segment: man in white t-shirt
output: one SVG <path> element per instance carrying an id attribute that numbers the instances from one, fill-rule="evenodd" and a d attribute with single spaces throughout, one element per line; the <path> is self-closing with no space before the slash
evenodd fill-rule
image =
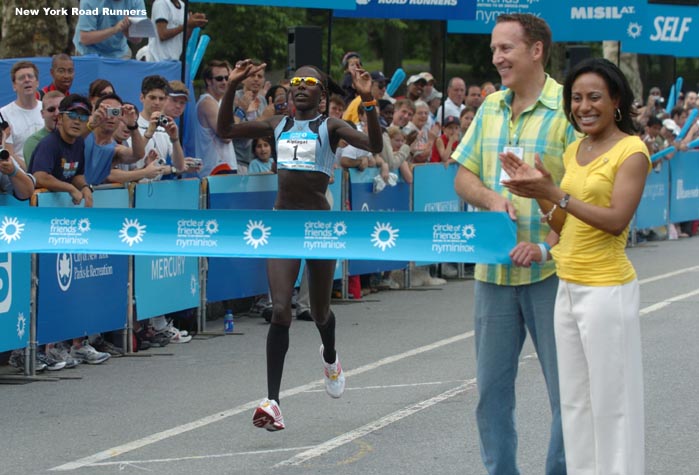
<path id="1" fill-rule="evenodd" d="M 203 71 L 203 77 L 206 87 L 206 92 L 200 96 L 196 106 L 197 114 L 197 120 L 195 128 L 195 149 L 197 157 L 203 159 L 202 168 L 198 173 L 201 178 L 210 175 L 212 170 L 220 164 L 225 163 L 233 170 L 237 171 L 236 153 L 231 139 L 221 139 L 216 132 L 219 108 L 221 100 L 227 88 L 230 71 L 229 64 L 224 61 L 212 60 Z M 236 121 L 241 119 L 236 117 Z"/>
<path id="2" fill-rule="evenodd" d="M 144 108 L 138 118 L 138 126 L 146 142 L 144 158 L 138 162 L 139 166 L 143 166 L 150 151 L 155 150 L 160 158 L 180 171 L 185 170 L 184 152 L 179 140 L 179 133 L 177 125 L 173 118 L 164 114 L 163 109 L 166 101 L 169 88 L 167 80 L 158 74 L 143 78 L 140 99 Z"/>
<path id="3" fill-rule="evenodd" d="M 459 117 L 461 112 L 465 107 L 464 100 L 466 92 L 466 88 L 464 80 L 459 77 L 454 77 L 449 80 L 447 91 L 447 98 L 444 103 L 437 111 L 435 121 L 441 125 L 442 117 L 446 117 L 450 116 Z M 441 113 L 444 108 L 444 114 Z"/>
<path id="4" fill-rule="evenodd" d="M 14 64 L 11 70 L 11 77 L 13 88 L 16 93 L 17 99 L 1 108 L 0 113 L 10 127 L 11 133 L 5 142 L 5 147 L 23 169 L 27 169 L 23 154 L 23 149 L 26 139 L 38 130 L 44 127 L 44 121 L 41 113 L 42 103 L 37 99 L 38 77 L 38 69 L 33 63 L 26 61 L 21 61 Z"/>
<path id="5" fill-rule="evenodd" d="M 182 35 L 184 28 L 184 0 L 155 0 L 152 7 L 151 18 L 156 27 L 156 36 L 150 39 L 148 45 L 148 61 L 179 61 L 181 56 L 183 43 Z M 187 39 L 191 34 L 192 30 L 197 27 L 204 27 L 208 21 L 204 13 L 190 13 L 187 22 Z"/>

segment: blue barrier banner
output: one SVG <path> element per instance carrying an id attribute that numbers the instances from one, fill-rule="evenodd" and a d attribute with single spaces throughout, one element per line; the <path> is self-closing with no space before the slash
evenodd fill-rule
<path id="1" fill-rule="evenodd" d="M 454 182 L 459 165 L 453 164 L 446 168 L 441 164 L 424 164 L 415 166 L 413 170 L 413 211 L 440 212 L 450 211 L 455 212 L 461 210 L 461 201 L 454 188 Z M 416 262 L 416 265 L 429 265 L 436 262 Z"/>
<path id="2" fill-rule="evenodd" d="M 140 105 L 141 82 L 144 77 L 156 74 L 164 76 L 167 80 L 180 79 L 181 63 L 173 61 L 165 62 L 150 62 L 104 58 L 92 55 L 72 57 L 75 68 L 75 76 L 70 92 L 88 96 L 89 84 L 97 78 L 107 78 L 114 86 L 120 97 L 125 101 Z M 26 58 L 4 59 L 0 60 L 0 104 L 6 104 L 16 100 L 16 94 L 13 89 L 10 72 L 13 65 L 17 62 L 23 60 L 31 61 L 38 67 L 40 88 L 52 83 L 50 72 L 52 59 L 48 57 L 37 57 L 35 58 Z"/>
<path id="3" fill-rule="evenodd" d="M 38 195 L 38 208 L 25 208 L 29 212 L 45 213 L 42 222 L 47 253 L 38 257 L 39 286 L 37 308 L 37 341 L 42 344 L 123 328 L 126 324 L 128 279 L 128 257 L 90 251 L 89 246 L 93 230 L 101 225 L 100 214 L 115 210 L 99 208 L 126 208 L 129 204 L 128 189 L 95 190 L 94 196 L 94 208 L 73 207 L 69 193 L 42 193 Z M 4 220 L 5 225 L 0 225 L 0 240 L 8 241 L 13 239 L 8 233 L 8 226 Z M 22 224 L 15 224 L 15 232 L 20 228 Z"/>
<path id="4" fill-rule="evenodd" d="M 470 20 L 475 18 L 476 12 L 476 0 L 443 0 L 439 1 L 409 0 L 356 0 L 356 10 L 342 10 L 334 12 L 336 17 L 367 18 L 385 18 L 427 20 L 445 20 L 449 19 Z M 333 2 L 332 8 L 337 8 Z"/>
<path id="5" fill-rule="evenodd" d="M 218 301 L 264 294 L 268 289 L 268 284 L 265 259 L 223 258 L 216 257 L 208 259 L 207 286 L 206 296 L 208 301 Z M 208 199 L 209 209 L 270 210 L 274 207 L 277 189 L 277 175 L 228 175 L 208 177 Z M 248 217 L 253 213 L 248 212 Z"/>
<path id="6" fill-rule="evenodd" d="M 293 7 L 298 8 L 309 8 L 328 9 L 329 5 L 327 0 L 190 0 L 190 3 L 204 3 L 244 5 L 265 6 Z M 332 0 L 332 9 L 341 9 L 354 10 L 356 6 L 355 0 Z"/>
<path id="7" fill-rule="evenodd" d="M 26 347 L 29 342 L 31 289 L 31 254 L 16 254 L 0 253 L 0 352 Z M 0 207 L 28 207 L 29 201 L 19 201 L 10 195 L 0 194 Z"/>
<path id="8" fill-rule="evenodd" d="M 459 165 L 453 164 L 446 168 L 441 164 L 427 164 L 415 166 L 413 170 L 414 181 L 413 186 L 413 211 L 439 212 L 446 211 L 461 211 L 461 201 L 454 188 L 454 182 Z"/>
<path id="9" fill-rule="evenodd" d="M 386 261 L 434 260 L 450 262 L 509 263 L 508 251 L 515 245 L 515 227 L 505 213 L 485 212 L 478 213 L 354 212 L 310 211 L 186 210 L 4 208 L 0 210 L 0 238 L 9 252 L 77 252 L 144 255 L 227 256 L 268 258 L 368 259 Z M 89 220 L 89 228 L 82 229 L 80 244 L 69 240 L 52 241 L 53 223 L 78 223 L 82 220 Z M 180 237 L 183 224 L 190 229 L 187 239 Z"/>
<path id="10" fill-rule="evenodd" d="M 455 20 L 448 21 L 447 33 L 490 34 L 499 15 L 506 13 L 527 13 L 541 17 L 547 21 L 552 31 L 553 40 L 557 42 L 568 41 L 587 41 L 624 40 L 635 34 L 637 26 L 645 15 L 645 2 L 625 2 L 618 0 L 589 0 L 585 2 L 570 2 L 558 0 L 478 0 L 475 19 L 471 21 Z"/>
<path id="11" fill-rule="evenodd" d="M 395 187 L 386 186 L 380 193 L 373 193 L 373 181 L 379 173 L 378 168 L 368 168 L 363 171 L 356 169 L 349 169 L 349 194 L 351 210 L 364 212 L 369 211 L 405 211 L 410 210 L 410 186 L 401 179 Z M 388 262 L 374 260 L 368 261 L 350 260 L 348 269 L 349 275 L 359 275 L 404 268 L 408 265 L 407 261 Z"/>
<path id="12" fill-rule="evenodd" d="M 141 320 L 198 306 L 200 298 L 199 271 L 198 257 L 172 256 L 135 256 L 134 261 L 134 289 L 137 319 Z M 200 180 L 169 180 L 137 185 L 135 191 L 135 208 L 140 209 L 183 209 L 194 210 L 199 209 Z M 178 235 L 186 238 L 193 228 L 183 221 L 181 228 L 178 228 Z M 164 300 L 163 295 L 169 296 Z"/>
<path id="13" fill-rule="evenodd" d="M 636 212 L 636 221 L 635 225 L 637 229 L 645 229 L 660 226 L 667 224 L 669 212 L 669 163 L 665 162 L 655 167 L 648 176 L 646 182 L 642 197 Z"/>
<path id="14" fill-rule="evenodd" d="M 675 223 L 699 219 L 699 171 L 697 166 L 699 163 L 699 151 L 679 152 L 670 161 L 671 192 L 670 207 L 670 222 Z"/>
<path id="15" fill-rule="evenodd" d="M 622 39 L 621 50 L 625 52 L 645 54 L 670 55 L 677 57 L 697 57 L 696 46 L 699 42 L 699 8 L 695 6 L 686 6 L 651 4 L 643 5 L 644 14 L 636 21 L 627 27 L 627 36 Z"/>

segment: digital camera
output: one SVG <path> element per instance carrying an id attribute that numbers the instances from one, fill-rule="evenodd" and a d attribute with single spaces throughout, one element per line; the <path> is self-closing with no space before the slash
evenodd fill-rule
<path id="1" fill-rule="evenodd" d="M 162 127 L 166 127 L 168 125 L 169 121 L 169 119 L 164 115 L 160 115 L 159 119 L 158 117 L 157 125 Z"/>
<path id="2" fill-rule="evenodd" d="M 119 107 L 108 107 L 107 106 L 106 111 L 107 116 L 112 117 L 118 117 L 122 115 L 122 109 Z"/>
<path id="3" fill-rule="evenodd" d="M 0 161 L 8 161 L 10 157 L 10 156 L 9 152 L 5 149 L 4 148 L 0 148 Z"/>

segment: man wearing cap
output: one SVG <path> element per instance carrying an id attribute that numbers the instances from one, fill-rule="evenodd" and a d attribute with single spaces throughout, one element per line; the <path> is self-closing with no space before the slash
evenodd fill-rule
<path id="1" fill-rule="evenodd" d="M 92 207 L 92 189 L 85 179 L 84 141 L 82 136 L 91 112 L 91 107 L 87 98 L 76 94 L 71 94 L 63 99 L 60 103 L 56 129 L 39 142 L 32 156 L 31 165 L 31 172 L 36 179 L 37 187 L 47 189 L 51 191 L 64 191 L 69 193 L 74 204 L 79 204 L 84 201 L 85 207 Z"/>
<path id="2" fill-rule="evenodd" d="M 378 100 L 382 99 L 386 89 L 386 79 L 384 75 L 381 71 L 376 71 L 369 73 L 371 74 L 372 82 L 371 92 L 374 99 L 378 101 Z M 356 124 L 360 123 L 358 112 L 358 107 L 362 101 L 360 96 L 358 94 L 348 105 L 342 117 L 345 120 L 350 121 Z"/>
<path id="3" fill-rule="evenodd" d="M 427 103 L 430 108 L 432 118 L 441 104 L 442 93 L 434 88 L 434 84 L 435 80 L 432 74 L 428 72 L 421 72 L 419 75 L 425 79 L 426 83 L 421 97 L 423 101 Z"/>
<path id="4" fill-rule="evenodd" d="M 464 101 L 466 90 L 465 81 L 459 77 L 454 77 L 449 80 L 447 91 L 447 98 L 444 103 L 437 111 L 435 121 L 441 124 L 443 117 L 451 116 L 460 117 L 461 111 L 465 108 Z"/>
<path id="5" fill-rule="evenodd" d="M 414 102 L 420 99 L 423 93 L 424 87 L 426 86 L 427 82 L 425 78 L 418 74 L 410 76 L 406 84 L 407 88 L 406 95 L 397 99 L 403 98 L 407 98 Z"/>
<path id="6" fill-rule="evenodd" d="M 218 164 L 227 163 L 232 171 L 237 170 L 236 153 L 231 139 L 220 138 L 217 134 L 217 121 L 221 100 L 227 88 L 230 68 L 227 62 L 214 60 L 207 65 L 203 72 L 203 77 L 206 87 L 206 92 L 200 96 L 196 106 L 197 120 L 195 127 L 195 146 L 196 156 L 203 160 L 202 168 L 198 173 L 200 177 L 209 176 Z"/>

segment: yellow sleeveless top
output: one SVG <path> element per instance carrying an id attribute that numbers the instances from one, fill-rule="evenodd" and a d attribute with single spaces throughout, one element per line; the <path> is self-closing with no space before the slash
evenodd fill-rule
<path id="1" fill-rule="evenodd" d="M 572 215 L 568 214 L 561 232 L 560 241 L 551 251 L 559 278 L 578 284 L 592 286 L 605 286 L 622 285 L 636 279 L 636 273 L 625 252 L 629 226 L 617 237 L 587 224 Z M 628 136 L 618 142 L 608 151 L 584 166 L 580 166 L 576 159 L 581 140 L 577 140 L 568 147 L 564 154 L 565 174 L 561 183 L 561 189 L 572 196 L 587 203 L 602 207 L 609 207 L 616 174 L 619 168 L 627 158 L 636 153 L 641 153 L 648 158 L 648 152 L 644 143 L 637 136 Z M 651 167 L 649 159 L 649 172 Z"/>

